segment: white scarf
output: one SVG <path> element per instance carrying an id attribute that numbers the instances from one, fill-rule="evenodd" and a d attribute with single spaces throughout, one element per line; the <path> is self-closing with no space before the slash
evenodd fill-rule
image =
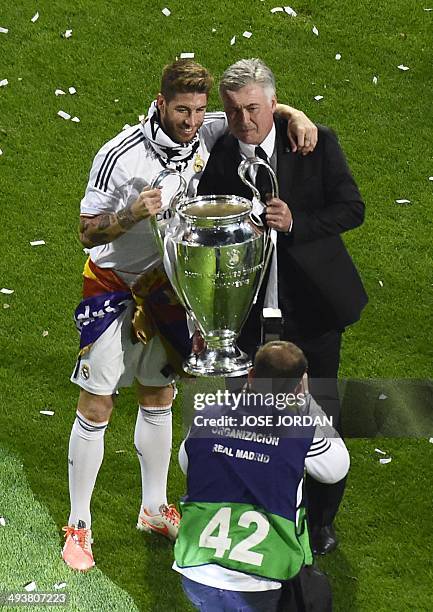
<path id="1" fill-rule="evenodd" d="M 199 147 L 199 137 L 197 133 L 191 141 L 186 143 L 178 143 L 172 140 L 164 130 L 160 122 L 159 113 L 157 108 L 156 101 L 153 101 L 149 109 L 147 117 L 143 127 L 146 138 L 154 150 L 160 161 L 163 166 L 180 172 L 184 171 L 187 167 L 189 162 L 193 157 Z"/>

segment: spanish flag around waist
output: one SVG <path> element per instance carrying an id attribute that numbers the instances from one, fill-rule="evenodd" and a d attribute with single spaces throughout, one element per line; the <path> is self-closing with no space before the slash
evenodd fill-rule
<path id="1" fill-rule="evenodd" d="M 137 303 L 132 322 L 132 333 L 134 341 L 140 341 L 144 344 L 148 343 L 155 334 L 159 336 L 167 353 L 170 367 L 178 373 L 183 373 L 182 362 L 191 352 L 191 340 L 186 320 L 185 310 L 178 301 L 173 289 L 164 271 L 158 268 L 142 275 L 131 290 L 111 269 L 100 268 L 88 258 L 83 269 L 83 300 L 75 311 L 75 320 L 76 326 L 81 335 L 80 342 L 80 354 L 84 354 L 91 345 L 126 308 L 132 299 Z"/>

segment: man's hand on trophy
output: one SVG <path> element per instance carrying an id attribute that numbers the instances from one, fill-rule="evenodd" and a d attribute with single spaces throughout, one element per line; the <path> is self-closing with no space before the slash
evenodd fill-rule
<path id="1" fill-rule="evenodd" d="M 301 111 L 296 110 L 291 116 L 288 122 L 288 136 L 292 152 L 299 152 L 304 156 L 313 151 L 317 145 L 318 137 L 318 130 L 315 124 Z"/>
<path id="2" fill-rule="evenodd" d="M 196 329 L 192 337 L 192 353 L 197 354 L 201 353 L 204 349 L 206 345 L 203 337 L 200 331 Z"/>
<path id="3" fill-rule="evenodd" d="M 291 229 L 292 223 L 292 215 L 289 208 L 285 202 L 278 198 L 271 198 L 266 201 L 266 222 L 269 227 L 282 232 L 287 232 Z"/>
<path id="4" fill-rule="evenodd" d="M 161 188 L 156 188 L 152 189 L 147 185 L 141 192 L 136 201 L 131 205 L 130 209 L 132 214 L 136 220 L 144 219 L 150 216 L 155 216 L 161 209 L 162 204 L 161 195 Z"/>

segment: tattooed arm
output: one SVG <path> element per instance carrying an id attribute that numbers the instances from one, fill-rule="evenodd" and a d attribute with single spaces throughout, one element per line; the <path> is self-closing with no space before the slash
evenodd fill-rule
<path id="1" fill-rule="evenodd" d="M 81 243 L 87 248 L 91 248 L 98 245 L 106 244 L 114 240 L 128 231 L 138 222 L 150 216 L 156 215 L 161 208 L 161 193 L 160 189 L 152 189 L 145 187 L 135 202 L 124 209 L 116 213 L 103 213 L 92 217 L 83 215 L 80 216 L 79 235 Z"/>

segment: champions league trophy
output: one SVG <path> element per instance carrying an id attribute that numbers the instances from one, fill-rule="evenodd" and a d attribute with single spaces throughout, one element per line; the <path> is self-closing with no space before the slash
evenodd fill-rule
<path id="1" fill-rule="evenodd" d="M 163 231 L 155 217 L 152 218 L 153 231 L 162 253 L 166 273 L 182 304 L 200 331 L 206 343 L 206 348 L 199 353 L 190 355 L 183 365 L 185 371 L 196 376 L 217 376 L 234 377 L 246 374 L 251 366 L 248 356 L 237 347 L 236 339 L 258 293 L 272 250 L 272 244 L 260 218 L 252 212 L 254 199 L 261 200 L 257 188 L 246 178 L 247 171 L 253 166 L 264 165 L 270 174 L 274 197 L 278 197 L 278 186 L 276 177 L 271 167 L 260 158 L 249 158 L 239 164 L 238 173 L 243 182 L 251 188 L 254 195 L 253 202 L 234 195 L 215 195 L 186 198 L 186 182 L 179 173 L 169 170 L 162 171 L 151 184 L 151 188 L 158 187 L 167 176 L 178 175 L 179 187 L 170 202 L 170 217 Z"/>

